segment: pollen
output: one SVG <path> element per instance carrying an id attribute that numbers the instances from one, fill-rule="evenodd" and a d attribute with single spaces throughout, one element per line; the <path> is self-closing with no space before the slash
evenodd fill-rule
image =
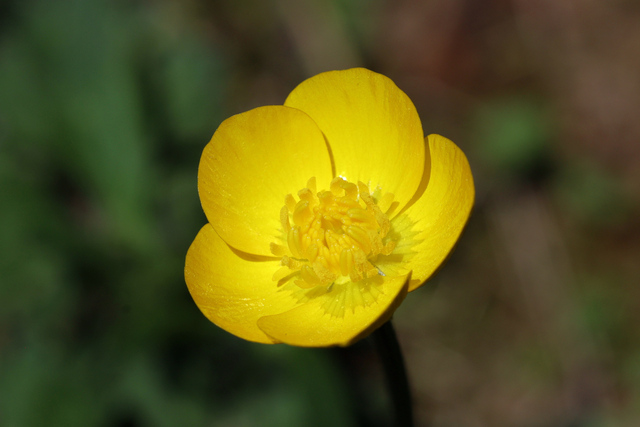
<path id="1" fill-rule="evenodd" d="M 355 283 L 381 274 L 374 264 L 378 255 L 390 255 L 397 243 L 387 238 L 390 228 L 387 210 L 383 211 L 380 206 L 390 209 L 394 196 L 390 193 L 386 193 L 380 197 L 378 203 L 373 197 L 368 186 L 361 182 L 355 184 L 337 176 L 330 182 L 329 190 L 317 191 L 316 180 L 313 176 L 308 182 L 306 187 L 297 192 L 297 198 L 289 193 L 284 197 L 284 205 L 279 213 L 282 228 L 286 237 L 286 245 L 271 244 L 271 252 L 276 256 L 281 257 L 281 267 L 272 279 L 280 285 L 291 279 L 299 288 L 306 289 L 321 287 L 330 288 L 334 283 L 350 281 Z"/>

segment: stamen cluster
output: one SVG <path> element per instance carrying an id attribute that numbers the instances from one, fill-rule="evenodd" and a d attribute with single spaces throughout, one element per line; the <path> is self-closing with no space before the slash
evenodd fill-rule
<path id="1" fill-rule="evenodd" d="M 298 201 L 289 193 L 285 198 L 285 204 L 280 213 L 281 224 L 286 233 L 287 246 L 271 243 L 271 250 L 274 255 L 282 256 L 281 267 L 273 276 L 273 280 L 282 284 L 293 278 L 296 285 L 304 289 L 320 286 L 328 286 L 341 277 L 348 277 L 353 283 L 382 274 L 372 263 L 379 254 L 388 255 L 395 249 L 396 241 L 384 241 L 390 229 L 389 218 L 382 209 L 387 210 L 393 201 L 394 195 L 388 192 L 376 202 L 371 195 L 368 186 L 360 181 L 357 185 L 337 176 L 331 181 L 330 190 L 316 191 L 316 180 L 313 176 L 304 188 L 298 192 Z"/>

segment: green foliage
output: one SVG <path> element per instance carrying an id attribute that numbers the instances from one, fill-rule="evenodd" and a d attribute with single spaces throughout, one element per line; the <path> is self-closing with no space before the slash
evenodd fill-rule
<path id="1" fill-rule="evenodd" d="M 483 104 L 475 111 L 474 124 L 474 133 L 478 141 L 479 153 L 486 164 L 503 173 L 513 174 L 526 170 L 543 155 L 549 144 L 551 136 L 551 124 L 546 111 L 539 103 L 522 96 L 512 96 L 492 100 Z"/>
<path id="2" fill-rule="evenodd" d="M 620 185 L 613 176 L 600 169 L 597 165 L 577 161 L 567 164 L 561 173 L 556 190 L 556 194 L 561 204 L 577 219 L 586 224 L 598 226 L 614 226 L 623 222 L 628 218 L 630 210 L 629 204 L 626 200 Z"/>

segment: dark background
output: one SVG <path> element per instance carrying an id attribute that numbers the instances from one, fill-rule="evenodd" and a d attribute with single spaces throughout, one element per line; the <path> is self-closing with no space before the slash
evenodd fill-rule
<path id="1" fill-rule="evenodd" d="M 257 106 L 282 103 L 290 90 L 307 77 L 326 70 L 364 66 L 388 76 L 415 102 L 426 133 L 441 133 L 456 142 L 468 155 L 477 184 L 476 208 L 455 253 L 434 280 L 407 298 L 393 318 L 408 362 L 419 425 L 474 427 L 611 427 L 640 425 L 640 65 L 640 3 L 634 0 L 419 0 L 123 1 L 89 0 L 0 1 L 0 426 L 381 426 L 389 423 L 388 402 L 377 359 L 368 339 L 347 350 L 314 350 L 247 343 L 213 326 L 200 314 L 187 292 L 182 271 L 186 250 L 205 220 L 197 196 L 196 175 L 201 151 L 222 119 Z"/>

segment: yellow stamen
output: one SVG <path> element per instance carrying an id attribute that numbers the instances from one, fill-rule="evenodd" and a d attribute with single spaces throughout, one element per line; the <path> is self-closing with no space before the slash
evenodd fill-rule
<path id="1" fill-rule="evenodd" d="M 345 190 L 345 197 L 350 198 L 348 199 L 356 200 L 356 199 L 358 195 L 358 187 L 354 184 L 344 180 L 339 181 L 339 186 Z"/>
<path id="2" fill-rule="evenodd" d="M 281 225 L 283 229 L 286 233 L 290 228 L 289 214 L 287 206 L 283 206 L 280 212 L 280 217 Z"/>
<path id="3" fill-rule="evenodd" d="M 289 212 L 293 212 L 295 208 L 296 203 L 294 198 L 291 194 L 287 194 L 285 197 L 285 206 L 288 208 Z"/>
<path id="4" fill-rule="evenodd" d="M 330 186 L 330 190 L 333 195 L 338 196 L 341 194 L 341 189 L 340 184 L 343 180 L 339 177 L 336 177 L 331 181 Z"/>
<path id="5" fill-rule="evenodd" d="M 346 249 L 341 252 L 340 260 L 341 272 L 342 276 L 347 276 L 352 269 L 353 267 L 353 255 L 351 250 L 350 249 Z"/>
<path id="6" fill-rule="evenodd" d="M 297 203 L 294 209 L 293 214 L 293 221 L 295 225 L 301 226 L 306 224 L 307 220 L 311 218 L 312 213 L 309 208 L 310 202 L 305 200 L 303 202 L 302 200 Z"/>
<path id="7" fill-rule="evenodd" d="M 277 282 L 284 278 L 291 273 L 290 269 L 286 267 L 281 267 L 272 275 L 272 280 Z"/>
<path id="8" fill-rule="evenodd" d="M 370 252 L 371 248 L 371 243 L 367 234 L 363 229 L 357 226 L 347 226 L 344 231 L 353 239 L 358 243 L 361 249 L 366 255 Z"/>
<path id="9" fill-rule="evenodd" d="M 347 211 L 347 213 L 348 217 L 354 220 L 359 221 L 365 223 L 369 223 L 376 218 L 372 218 L 370 214 L 364 209 L 358 207 L 356 208 L 352 208 Z"/>
<path id="10" fill-rule="evenodd" d="M 317 285 L 307 283 L 306 281 L 302 280 L 295 280 L 295 282 L 294 283 L 299 287 L 303 289 L 310 289 L 316 286 Z"/>
<path id="11" fill-rule="evenodd" d="M 388 214 L 388 211 L 391 206 L 393 202 L 394 196 L 392 193 L 385 193 L 380 199 L 377 204 L 381 211 Z"/>
<path id="12" fill-rule="evenodd" d="M 301 278 L 307 283 L 314 286 L 320 284 L 320 280 L 313 270 L 309 265 L 305 265 L 300 270 L 301 274 Z"/>
<path id="13" fill-rule="evenodd" d="M 300 247 L 300 227 L 291 228 L 288 234 L 288 245 L 291 252 L 295 258 L 301 258 Z"/>
<path id="14" fill-rule="evenodd" d="M 271 253 L 275 256 L 280 257 L 284 256 L 287 252 L 287 248 L 286 247 L 272 242 L 271 244 L 270 242 L 270 249 Z"/>
<path id="15" fill-rule="evenodd" d="M 316 182 L 316 177 L 314 176 L 309 179 L 307 183 L 307 188 L 312 192 L 310 193 L 315 194 L 317 193 Z"/>

